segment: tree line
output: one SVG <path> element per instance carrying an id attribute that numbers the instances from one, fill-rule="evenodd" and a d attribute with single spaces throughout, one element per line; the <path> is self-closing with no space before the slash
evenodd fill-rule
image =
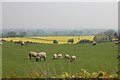
<path id="1" fill-rule="evenodd" d="M 0 37 L 17 37 L 32 36 L 89 36 L 94 35 L 97 33 L 93 30 L 50 30 L 46 29 L 48 30 L 44 29 L 45 30 L 39 29 L 35 29 L 31 30 L 30 28 L 30 30 L 26 30 L 16 29 L 11 30 L 5 29 L 7 30 L 2 30 L 2 34 L 0 34 Z"/>
<path id="2" fill-rule="evenodd" d="M 120 33 L 116 32 L 113 30 L 109 30 L 104 32 L 99 33 L 94 36 L 93 41 L 97 42 L 101 42 L 112 41 L 116 41 L 120 40 Z"/>
<path id="3" fill-rule="evenodd" d="M 107 31 L 99 33 L 94 36 L 93 41 L 92 41 L 85 39 L 80 40 L 78 37 L 78 41 L 79 40 L 77 43 L 77 44 L 82 43 L 86 43 L 99 42 L 107 42 L 116 41 L 120 41 L 120 32 L 116 32 L 113 30 L 107 30 Z M 74 43 L 74 39 L 68 39 L 68 43 L 74 44 L 72 43 Z M 58 40 L 53 40 L 54 45 L 55 44 L 58 44 Z"/>
<path id="4" fill-rule="evenodd" d="M 18 35 L 16 32 L 12 31 L 7 33 L 5 33 L 7 34 L 3 33 L 0 35 L 4 38 L 5 37 L 23 37 L 27 36 L 27 33 L 25 32 L 20 32 Z"/>

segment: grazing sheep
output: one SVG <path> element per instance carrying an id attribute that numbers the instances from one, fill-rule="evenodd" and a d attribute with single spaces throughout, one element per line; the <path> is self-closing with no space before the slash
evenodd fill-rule
<path id="1" fill-rule="evenodd" d="M 70 59 L 70 56 L 67 54 L 65 54 L 65 58 L 68 59 Z"/>
<path id="2" fill-rule="evenodd" d="M 21 45 L 23 46 L 25 44 L 22 40 Z"/>
<path id="3" fill-rule="evenodd" d="M 30 59 L 35 58 L 36 58 L 37 54 L 36 52 L 29 52 L 29 57 Z"/>
<path id="4" fill-rule="evenodd" d="M 24 45 L 26 43 L 20 40 L 15 42 L 16 43 L 17 43 L 21 45 Z"/>
<path id="5" fill-rule="evenodd" d="M 58 58 L 57 54 L 54 54 L 53 57 L 53 59 L 58 59 Z"/>
<path id="6" fill-rule="evenodd" d="M 33 43 L 29 41 L 27 41 L 23 43 L 27 44 L 26 45 Z"/>
<path id="7" fill-rule="evenodd" d="M 57 54 L 58 58 L 62 58 L 62 54 L 58 54 L 58 56 Z"/>
<path id="8" fill-rule="evenodd" d="M 71 56 L 70 60 L 71 62 L 76 60 L 76 56 Z"/>
<path id="9" fill-rule="evenodd" d="M 44 58 L 44 62 L 46 58 L 46 53 L 44 52 L 39 52 L 41 53 L 37 53 L 36 59 L 36 63 L 40 58 L 41 61 L 41 58 Z"/>
<path id="10" fill-rule="evenodd" d="M 93 42 L 93 46 L 97 45 L 97 43 L 95 42 Z"/>
<path id="11" fill-rule="evenodd" d="M 119 44 L 120 42 L 120 41 L 116 41 L 118 42 L 115 42 L 115 44 Z"/>

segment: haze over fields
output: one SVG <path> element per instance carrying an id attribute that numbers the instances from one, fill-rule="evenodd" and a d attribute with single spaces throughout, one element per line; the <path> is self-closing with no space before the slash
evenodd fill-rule
<path id="1" fill-rule="evenodd" d="M 51 29 L 49 28 L 55 29 L 53 28 L 68 29 L 77 29 L 75 30 L 82 29 L 89 29 L 93 28 L 98 29 L 116 29 L 118 28 L 118 24 L 117 20 L 118 16 L 118 8 L 117 3 L 113 2 L 109 3 L 109 2 L 88 2 L 3 2 L 2 5 L 2 17 L 3 29 L 10 29 L 14 28 L 15 29 L 32 29 L 37 28 L 42 29 L 46 28 Z"/>
<path id="2" fill-rule="evenodd" d="M 118 12 L 117 3 L 113 2 L 3 2 L 2 5 L 2 32 L 5 33 L 9 32 L 10 31 L 14 31 L 18 33 L 21 31 L 24 31 L 28 33 L 28 34 L 33 33 L 39 32 L 42 36 L 43 34 L 46 35 L 70 35 L 75 32 L 78 35 L 94 35 L 98 33 L 103 32 L 110 29 L 117 31 L 118 27 Z M 82 34 L 81 33 L 82 31 Z"/>

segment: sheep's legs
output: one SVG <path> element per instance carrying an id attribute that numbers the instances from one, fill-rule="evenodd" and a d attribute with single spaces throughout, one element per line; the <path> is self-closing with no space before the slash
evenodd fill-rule
<path id="1" fill-rule="evenodd" d="M 38 60 L 38 58 L 36 58 L 36 63 Z"/>
<path id="2" fill-rule="evenodd" d="M 120 57 L 119 55 L 117 58 L 118 60 Z"/>
<path id="3" fill-rule="evenodd" d="M 44 60 L 45 62 L 45 58 L 44 56 Z"/>
<path id="4" fill-rule="evenodd" d="M 29 57 L 31 60 L 31 55 L 29 53 Z"/>

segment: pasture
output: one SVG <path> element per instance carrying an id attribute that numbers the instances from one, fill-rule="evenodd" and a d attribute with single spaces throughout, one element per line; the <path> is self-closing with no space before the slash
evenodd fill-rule
<path id="1" fill-rule="evenodd" d="M 117 71 L 118 63 L 117 59 L 116 59 L 118 52 L 118 46 L 113 43 L 114 42 L 99 43 L 95 46 L 91 46 L 93 45 L 89 43 L 90 44 L 31 44 L 22 46 L 13 42 L 3 42 L 2 47 L 2 62 L 3 60 L 2 67 L 2 72 L 3 78 L 10 77 L 26 77 L 31 76 L 29 77 L 34 77 L 33 73 L 35 73 L 35 71 L 39 72 L 39 74 L 43 74 L 46 76 L 54 76 L 62 73 L 63 72 L 67 72 L 71 74 L 73 74 L 80 71 L 80 69 L 85 69 L 90 72 L 92 72 L 102 70 L 106 71 L 110 73 L 113 73 Z M 41 61 L 35 62 L 35 60 L 29 60 L 28 55 L 28 53 L 31 51 L 39 52 L 43 51 L 47 53 L 47 57 L 46 61 Z M 52 60 L 53 54 L 55 53 L 60 53 L 64 56 L 65 54 L 74 55 L 78 58 L 76 60 L 75 62 L 70 62 L 67 60 L 63 58 L 58 60 Z"/>

